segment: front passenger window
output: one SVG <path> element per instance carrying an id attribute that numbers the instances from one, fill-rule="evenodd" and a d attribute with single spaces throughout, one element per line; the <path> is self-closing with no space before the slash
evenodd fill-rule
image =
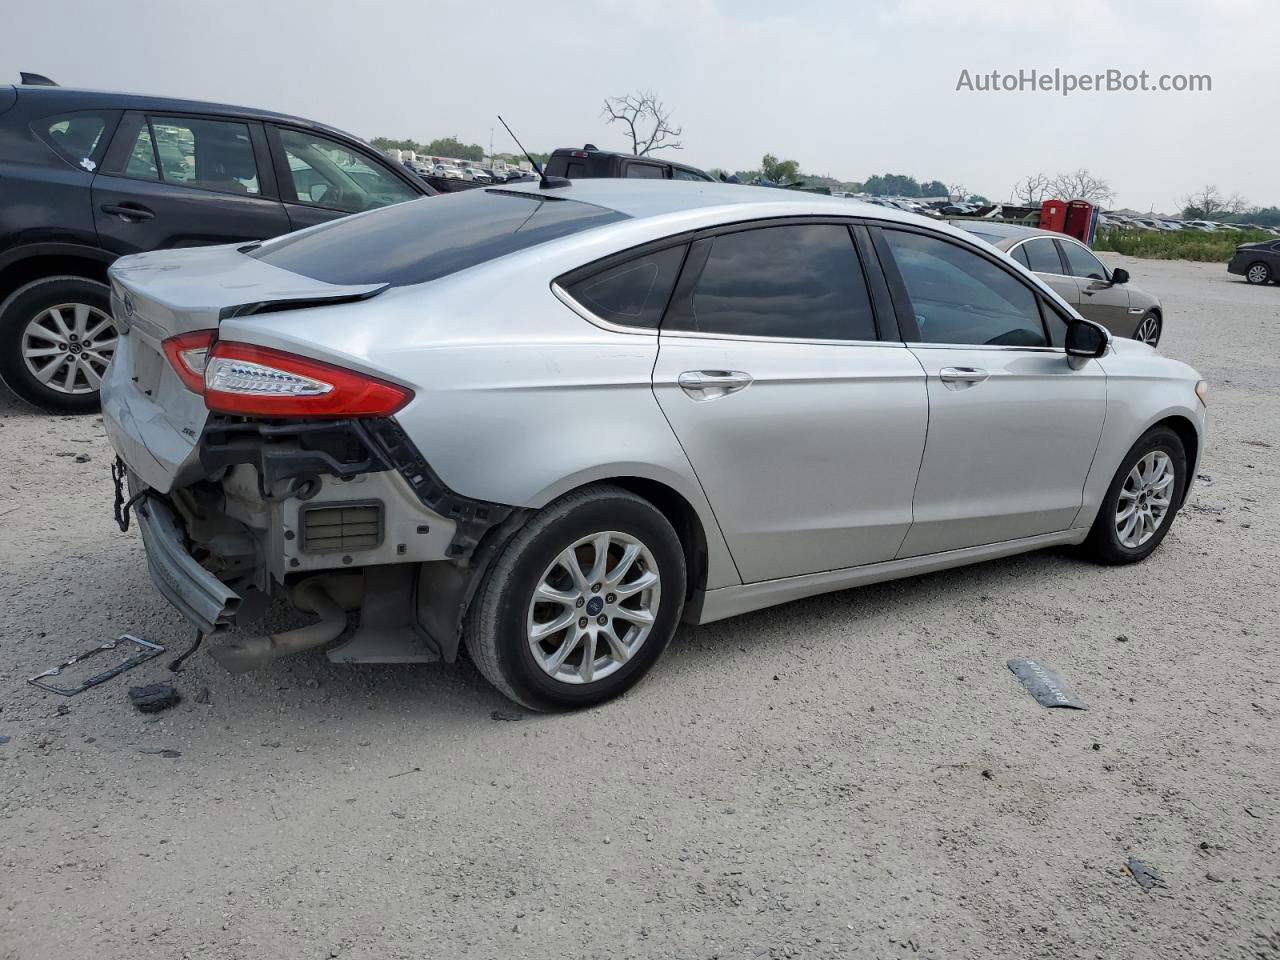
<path id="1" fill-rule="evenodd" d="M 323 137 L 290 129 L 280 129 L 280 136 L 297 202 L 354 213 L 414 199 L 419 196 L 398 177 L 348 147 Z"/>
<path id="2" fill-rule="evenodd" d="M 980 255 L 954 243 L 936 237 L 887 228 L 883 232 L 906 288 L 918 326 L 920 343 L 1042 347 L 1048 346 L 1035 293 L 1010 273 Z"/>
<path id="3" fill-rule="evenodd" d="M 1106 269 L 1094 255 L 1082 246 L 1071 242 L 1059 242 L 1066 258 L 1071 275 L 1081 278 L 1097 280 L 1105 282 L 1108 278 Z"/>

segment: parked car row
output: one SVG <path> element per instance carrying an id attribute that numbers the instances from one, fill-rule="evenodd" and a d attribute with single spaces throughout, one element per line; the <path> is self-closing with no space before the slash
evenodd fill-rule
<path id="1" fill-rule="evenodd" d="M 1252 230 L 1274 234 L 1280 237 L 1280 227 L 1275 227 L 1252 224 L 1241 224 L 1218 222 L 1200 219 L 1188 220 L 1173 218 L 1160 218 L 1148 216 L 1128 216 L 1115 213 L 1099 213 L 1099 226 L 1129 229 L 1170 232 L 1189 230 L 1204 232 L 1241 232 L 1245 230 Z"/>

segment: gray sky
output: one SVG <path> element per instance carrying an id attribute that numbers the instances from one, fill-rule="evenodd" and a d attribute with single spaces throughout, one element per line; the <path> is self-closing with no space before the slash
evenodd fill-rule
<path id="1" fill-rule="evenodd" d="M 704 167 L 755 168 L 765 151 L 798 160 L 803 170 L 857 180 L 885 171 L 961 183 L 993 198 L 1008 199 L 1013 182 L 1030 173 L 1088 169 L 1110 181 L 1120 206 L 1171 211 L 1186 193 L 1210 183 L 1262 205 L 1280 204 L 1276 159 L 1280 128 L 1273 117 L 1280 78 L 1280 2 L 1273 0 L 731 0 L 531 0 L 517 7 L 500 0 L 341 0 L 162 0 L 44 0 L 39 4 L 5 0 L 0 79 L 13 83 L 20 68 L 46 73 L 60 83 L 238 103 L 299 114 L 358 133 L 427 140 L 448 134 L 487 146 L 500 111 L 532 150 L 583 143 L 622 146 L 621 129 L 609 129 L 599 117 L 602 97 L 642 88 L 657 90 L 686 130 L 678 158 Z M 1082 74 L 1106 71 L 1212 75 L 1212 93 L 957 93 L 959 74 L 1056 69 Z M 498 151 L 514 149 L 499 127 L 492 136 Z"/>

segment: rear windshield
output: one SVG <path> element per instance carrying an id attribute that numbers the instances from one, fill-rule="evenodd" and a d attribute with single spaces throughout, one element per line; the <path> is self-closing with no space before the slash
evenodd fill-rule
<path id="1" fill-rule="evenodd" d="M 509 190 L 484 188 L 397 204 L 364 215 L 341 219 L 301 234 L 277 239 L 248 254 L 273 266 L 332 284 L 386 284 L 401 286 L 427 282 L 532 246 L 628 218 L 625 214 L 581 201 Z"/>

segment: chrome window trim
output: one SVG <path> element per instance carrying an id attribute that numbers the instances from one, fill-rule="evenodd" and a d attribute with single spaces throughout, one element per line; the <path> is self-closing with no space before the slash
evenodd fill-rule
<path id="1" fill-rule="evenodd" d="M 575 300 L 556 282 L 552 281 L 550 287 L 553 294 L 565 305 L 584 320 L 606 331 L 631 335 L 648 335 L 656 338 L 659 332 L 658 328 L 638 327 L 632 327 L 613 323 L 598 316 Z"/>
<path id="2" fill-rule="evenodd" d="M 1065 347 L 1039 346 L 998 345 L 990 344 L 964 344 L 946 343 L 908 342 L 904 345 L 909 348 L 960 350 L 987 350 L 1007 352 L 1013 351 L 1024 352 L 1049 353 L 1065 354 Z"/>

